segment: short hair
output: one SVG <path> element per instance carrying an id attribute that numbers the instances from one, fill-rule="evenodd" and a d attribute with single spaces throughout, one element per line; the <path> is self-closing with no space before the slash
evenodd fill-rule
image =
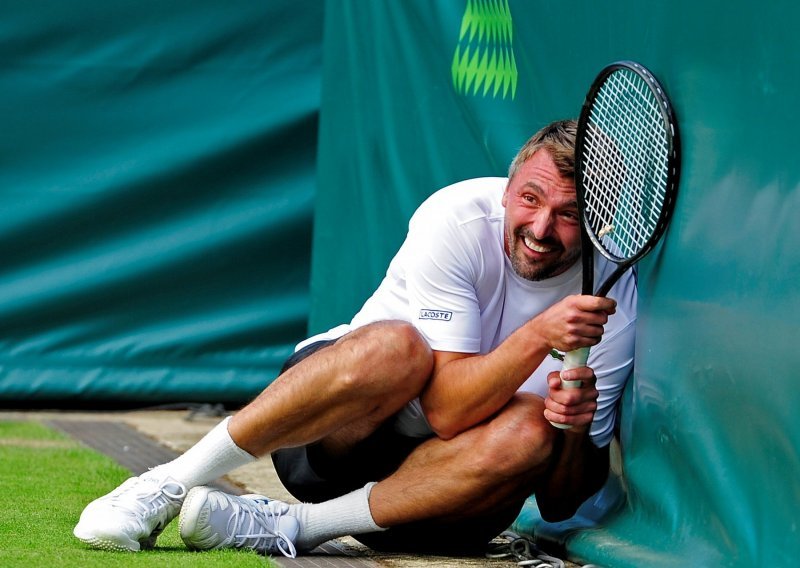
<path id="1" fill-rule="evenodd" d="M 573 179 L 575 170 L 575 148 L 577 128 L 577 120 L 568 119 L 553 122 L 542 128 L 527 141 L 514 158 L 509 168 L 509 179 L 513 178 L 525 162 L 531 158 L 536 152 L 542 149 L 547 150 L 554 162 L 561 176 Z"/>

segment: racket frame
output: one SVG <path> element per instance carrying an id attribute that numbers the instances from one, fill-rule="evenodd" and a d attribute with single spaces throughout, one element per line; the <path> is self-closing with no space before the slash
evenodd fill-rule
<path id="1" fill-rule="evenodd" d="M 580 221 L 580 233 L 582 265 L 582 294 L 604 297 L 626 271 L 654 248 L 665 232 L 672 216 L 680 177 L 680 141 L 677 123 L 671 103 L 660 83 L 647 68 L 636 62 L 625 60 L 612 63 L 601 70 L 593 82 L 585 98 L 578 123 L 575 153 L 575 185 Z M 616 257 L 608 252 L 598 237 L 590 228 L 584 185 L 583 153 L 590 116 L 595 98 L 609 76 L 620 69 L 626 69 L 641 77 L 660 103 L 659 108 L 662 118 L 667 125 L 668 157 L 667 186 L 664 193 L 664 203 L 653 232 L 640 249 L 628 258 Z M 594 288 L 594 249 L 618 266 L 595 292 Z M 585 366 L 591 349 L 586 347 L 566 352 L 562 371 Z M 582 380 L 562 380 L 563 388 L 582 388 Z M 572 429 L 571 425 L 551 422 L 552 426 L 565 430 Z"/>
<path id="2" fill-rule="evenodd" d="M 622 60 L 610 64 L 603 68 L 593 82 L 585 98 L 578 123 L 575 153 L 575 181 L 576 193 L 581 222 L 582 265 L 584 272 L 582 293 L 605 296 L 623 273 L 653 249 L 663 235 L 672 217 L 680 176 L 681 164 L 679 131 L 673 107 L 662 85 L 646 67 L 634 61 Z M 595 98 L 609 76 L 620 69 L 628 70 L 641 77 L 659 102 L 659 108 L 662 118 L 667 126 L 668 158 L 667 187 L 665 191 L 665 201 L 656 224 L 655 230 L 638 252 L 627 258 L 620 258 L 610 254 L 595 233 L 590 228 L 583 182 L 584 170 L 582 157 L 586 141 L 586 134 Z M 595 249 L 618 266 L 595 292 L 593 278 L 593 254 Z"/>

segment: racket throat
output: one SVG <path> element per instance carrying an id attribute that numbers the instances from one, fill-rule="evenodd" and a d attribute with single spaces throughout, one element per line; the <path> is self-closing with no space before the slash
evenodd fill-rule
<path id="1" fill-rule="evenodd" d="M 631 263 L 625 263 L 618 266 L 612 274 L 607 278 L 596 292 L 595 295 L 601 297 L 605 297 L 613 286 L 627 270 L 631 267 Z"/>

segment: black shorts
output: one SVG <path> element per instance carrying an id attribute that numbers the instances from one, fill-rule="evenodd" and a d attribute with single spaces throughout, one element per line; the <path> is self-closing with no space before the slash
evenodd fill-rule
<path id="1" fill-rule="evenodd" d="M 280 479 L 293 496 L 304 502 L 319 502 L 331 499 L 362 487 L 368 482 L 381 480 L 395 471 L 406 458 L 424 439 L 405 436 L 394 431 L 391 418 L 364 440 L 358 443 L 346 457 L 333 458 L 324 453 L 318 444 L 278 450 L 272 454 L 272 459 Z M 325 340 L 308 345 L 291 356 L 283 366 L 282 373 L 312 354 L 332 344 L 336 340 Z"/>
<path id="2" fill-rule="evenodd" d="M 335 498 L 360 488 L 370 482 L 379 481 L 395 472 L 415 448 L 424 442 L 426 438 L 416 438 L 397 433 L 394 428 L 394 422 L 391 418 L 368 437 L 357 444 L 345 457 L 334 457 L 327 455 L 318 444 L 273 451 L 272 458 L 277 474 L 288 491 L 301 502 L 316 503 Z M 519 511 L 508 511 L 498 515 L 485 515 L 479 518 L 456 522 L 433 520 L 412 523 L 393 527 L 386 531 L 354 536 L 358 540 L 377 551 L 455 555 L 483 555 L 489 541 L 508 527 Z M 331 345 L 335 341 L 322 341 L 304 347 L 287 360 L 282 372 L 317 351 Z"/>

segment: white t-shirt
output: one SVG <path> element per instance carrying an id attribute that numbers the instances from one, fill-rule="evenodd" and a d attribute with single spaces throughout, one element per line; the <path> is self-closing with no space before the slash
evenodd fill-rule
<path id="1" fill-rule="evenodd" d="M 303 341 L 297 348 L 319 340 L 339 337 L 351 330 L 372 322 L 393 319 L 411 322 L 423 335 L 434 350 L 482 354 L 490 352 L 520 326 L 566 296 L 581 293 L 581 271 L 580 262 L 558 276 L 537 282 L 525 280 L 514 272 L 503 246 L 504 210 L 501 201 L 507 178 L 478 178 L 457 183 L 441 189 L 426 200 L 411 218 L 406 239 L 391 263 L 383 282 L 349 323 Z M 598 379 L 598 408 L 590 431 L 593 442 L 600 447 L 609 443 L 613 434 L 616 403 L 633 366 L 637 293 L 635 276 L 628 271 L 607 294 L 617 301 L 617 310 L 606 325 L 601 343 L 592 349 L 588 362 Z M 414 400 L 399 417 L 397 429 L 409 435 L 423 436 L 431 433 L 418 402 Z M 561 369 L 561 361 L 549 356 L 518 390 L 546 396 L 548 389 L 546 379 L 548 372 Z M 601 282 L 616 267 L 595 251 L 595 282 Z"/>

